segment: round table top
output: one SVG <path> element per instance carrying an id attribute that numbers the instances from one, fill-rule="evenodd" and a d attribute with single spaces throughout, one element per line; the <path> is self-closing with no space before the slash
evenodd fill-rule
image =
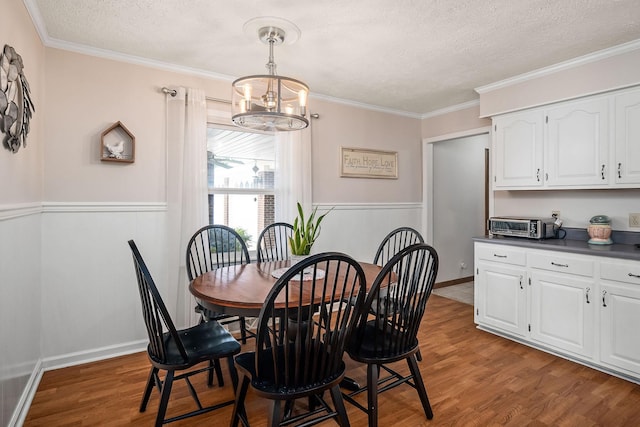
<path id="1" fill-rule="evenodd" d="M 278 276 L 277 271 L 290 266 L 290 261 L 279 261 L 236 265 L 215 269 L 195 278 L 189 285 L 189 290 L 202 305 L 211 310 L 222 313 L 257 317 L 267 296 L 277 280 L 273 273 Z M 367 289 L 368 291 L 381 269 L 378 265 L 367 263 L 359 263 L 365 272 Z"/>

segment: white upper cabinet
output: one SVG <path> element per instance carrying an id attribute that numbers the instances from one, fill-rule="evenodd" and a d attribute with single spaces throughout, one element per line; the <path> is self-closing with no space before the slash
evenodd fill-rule
<path id="1" fill-rule="evenodd" d="M 493 190 L 575 189 L 621 188 L 640 188 L 640 88 L 636 87 L 572 101 L 562 102 L 547 106 L 493 117 Z"/>
<path id="2" fill-rule="evenodd" d="M 543 185 L 543 111 L 537 110 L 497 117 L 494 120 L 494 139 L 495 143 L 494 172 L 494 187 L 534 187 Z"/>
<path id="3" fill-rule="evenodd" d="M 640 184 L 640 90 L 636 90 L 629 92 L 620 94 L 615 96 L 615 162 L 613 166 L 615 173 L 615 182 L 618 184 Z"/>
<path id="4" fill-rule="evenodd" d="M 548 109 L 546 114 L 545 175 L 545 185 L 549 187 L 584 186 L 599 186 L 608 184 L 608 152 L 609 128 L 608 99 L 603 97 L 566 103 L 561 106 Z"/>

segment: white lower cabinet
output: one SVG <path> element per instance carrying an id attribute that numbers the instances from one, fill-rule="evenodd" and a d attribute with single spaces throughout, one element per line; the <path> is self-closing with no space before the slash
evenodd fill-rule
<path id="1" fill-rule="evenodd" d="M 476 309 L 475 314 L 477 323 L 484 324 L 518 336 L 525 336 L 527 327 L 526 298 L 526 271 L 525 267 L 526 259 L 524 249 L 495 245 L 486 245 L 476 244 L 475 248 L 476 266 Z"/>
<path id="2" fill-rule="evenodd" d="M 600 310 L 600 359 L 605 364 L 635 374 L 640 374 L 640 263 L 620 262 L 601 262 L 601 273 L 600 294 L 597 302 Z"/>
<path id="3" fill-rule="evenodd" d="M 526 310 L 526 292 L 525 288 L 526 272 L 523 268 L 518 268 L 511 266 L 494 265 L 489 263 L 478 263 L 477 283 L 481 284 L 479 288 L 480 296 L 478 300 L 480 304 L 476 311 L 480 322 L 500 329 L 510 333 L 522 336 L 526 334 L 527 323 Z"/>
<path id="4" fill-rule="evenodd" d="M 475 242 L 476 283 L 475 288 L 475 321 L 482 329 L 516 339 L 532 346 L 576 360 L 640 383 L 640 261 L 630 261 L 590 255 L 568 254 L 561 251 L 532 249 L 489 243 Z"/>
<path id="5" fill-rule="evenodd" d="M 564 351 L 570 352 L 580 357 L 592 358 L 594 349 L 594 321 L 595 317 L 594 288 L 594 281 L 581 278 L 568 277 L 562 274 L 555 274 L 532 271 L 531 276 L 531 339 L 547 346 Z"/>

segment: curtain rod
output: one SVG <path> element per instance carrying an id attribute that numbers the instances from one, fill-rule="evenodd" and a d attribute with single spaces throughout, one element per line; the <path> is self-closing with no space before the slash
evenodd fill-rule
<path id="1" fill-rule="evenodd" d="M 231 102 L 232 101 L 223 99 L 210 97 L 206 96 L 205 99 L 208 101 L 223 103 L 227 104 L 231 104 Z M 164 94 L 168 94 L 174 97 L 177 95 L 177 91 L 174 89 L 170 89 L 166 87 L 164 87 L 161 89 Z"/>

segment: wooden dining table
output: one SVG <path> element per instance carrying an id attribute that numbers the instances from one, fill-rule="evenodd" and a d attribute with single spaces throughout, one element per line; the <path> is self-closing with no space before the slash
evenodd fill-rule
<path id="1" fill-rule="evenodd" d="M 248 317 L 258 317 L 265 300 L 277 280 L 276 276 L 291 265 L 290 260 L 279 261 L 233 265 L 212 270 L 197 277 L 190 283 L 189 290 L 199 303 L 206 308 L 215 312 Z M 371 287 L 376 277 L 381 270 L 380 266 L 374 264 L 359 262 L 365 274 L 367 291 Z"/>
<path id="2" fill-rule="evenodd" d="M 258 317 L 265 301 L 269 293 L 275 284 L 280 273 L 291 266 L 291 260 L 277 261 L 236 265 L 218 268 L 205 273 L 195 278 L 189 285 L 189 290 L 199 303 L 206 308 L 215 312 L 248 317 Z M 374 264 L 359 262 L 365 274 L 367 292 L 383 267 Z M 361 386 L 352 378 L 345 376 L 341 382 L 341 386 L 351 390 L 358 390 Z M 396 275 L 391 273 L 394 280 Z M 386 283 L 385 279 L 382 283 Z"/>

